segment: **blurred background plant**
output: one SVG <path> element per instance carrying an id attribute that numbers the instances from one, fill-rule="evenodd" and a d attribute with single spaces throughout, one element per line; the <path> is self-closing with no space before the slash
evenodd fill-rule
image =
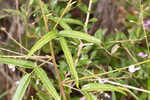
<path id="1" fill-rule="evenodd" d="M 149 79 L 150 71 L 149 65 L 150 65 L 149 55 L 150 53 L 149 47 L 150 13 L 150 0 L 6 0 L 0 0 L 0 67 L 0 99 L 3 100 L 59 100 L 132 100 L 150 100 L 150 77 Z"/>

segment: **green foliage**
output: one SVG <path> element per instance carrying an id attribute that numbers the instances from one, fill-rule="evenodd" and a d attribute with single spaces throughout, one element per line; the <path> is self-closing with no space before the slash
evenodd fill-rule
<path id="1" fill-rule="evenodd" d="M 74 64 L 71 53 L 68 47 L 66 40 L 62 37 L 61 39 L 60 37 L 60 43 L 64 53 L 66 59 L 68 64 L 69 64 L 70 69 L 72 73 L 75 78 L 77 87 L 79 87 L 78 76 L 77 72 L 75 68 Z"/>
<path id="2" fill-rule="evenodd" d="M 67 30 L 63 30 L 65 31 L 60 31 L 58 34 L 61 36 L 65 37 L 69 37 L 74 38 L 86 40 L 86 41 L 91 42 L 96 44 L 100 44 L 102 42 L 100 40 L 85 33 L 77 31 Z"/>
<path id="3" fill-rule="evenodd" d="M 37 91 L 39 92 L 37 94 L 40 99 L 41 100 L 53 100 L 53 98 L 45 93 L 46 92 L 41 91 Z"/>
<path id="4" fill-rule="evenodd" d="M 55 100 L 61 100 L 56 90 L 51 82 L 45 72 L 42 68 L 37 67 L 36 69 L 35 67 L 35 75 L 39 77 L 45 87 Z"/>
<path id="5" fill-rule="evenodd" d="M 134 0 L 123 0 L 115 1 L 120 8 L 120 12 L 117 22 L 120 29 L 115 29 L 114 34 L 108 33 L 108 29 L 102 26 L 92 35 L 88 34 L 95 22 L 106 20 L 105 18 L 99 19 L 94 17 L 96 11 L 93 11 L 94 6 L 89 12 L 89 2 L 80 0 L 70 2 L 66 0 L 46 0 L 42 1 L 42 8 L 46 18 L 43 17 L 39 0 L 32 0 L 26 1 L 22 0 L 19 10 L 11 9 L 3 9 L 3 11 L 7 13 L 0 15 L 0 19 L 2 19 L 13 16 L 17 16 L 21 19 L 21 23 L 24 24 L 25 34 L 21 36 L 21 40 L 17 38 L 20 43 L 19 45 L 14 41 L 9 40 L 7 45 L 1 47 L 0 63 L 6 64 L 10 64 L 23 68 L 19 71 L 30 74 L 25 74 L 22 78 L 13 97 L 13 100 L 22 100 L 25 93 L 31 80 L 31 87 L 37 91 L 32 98 L 28 97 L 26 98 L 30 100 L 61 100 L 62 96 L 60 87 L 59 86 L 59 81 L 56 75 L 56 68 L 55 64 L 51 64 L 51 59 L 55 59 L 58 67 L 58 69 L 66 96 L 67 100 L 80 100 L 81 97 L 86 97 L 86 100 L 98 100 L 98 97 L 107 91 L 109 91 L 112 96 L 112 100 L 123 100 L 127 98 L 126 96 L 130 96 L 137 100 L 143 100 L 150 99 L 150 90 L 150 79 L 149 56 L 150 52 L 149 48 L 150 44 L 149 42 L 150 24 L 146 26 L 148 24 L 150 13 L 150 1 Z M 107 80 L 115 82 L 118 84 L 106 83 L 97 83 L 96 81 L 99 77 L 109 79 Z M 131 65 L 135 65 L 136 68 L 139 67 L 141 68 L 135 72 L 130 72 L 127 68 Z M 50 40 L 52 43 L 55 57 L 51 57 Z M 0 99 L 9 93 L 9 90 L 0 94 Z M 92 0 L 92 6 L 97 4 L 101 0 Z M 88 12 L 90 16 L 88 20 L 87 27 L 85 21 L 88 16 Z M 22 56 L 22 59 L 17 59 L 18 55 Z M 145 57 L 139 55 L 139 53 L 145 54 Z M 23 47 L 20 52 L 18 47 Z M 45 27 L 46 23 L 48 27 L 48 31 Z M 15 52 L 17 56 L 11 54 Z M 76 92 L 82 95 L 76 95 Z M 123 15 L 121 12 L 123 7 Z M 85 26 L 88 30 L 84 30 Z M 6 48 L 5 52 L 1 52 Z M 32 60 L 28 58 L 34 58 Z M 12 73 L 16 75 L 16 72 Z"/>
<path id="6" fill-rule="evenodd" d="M 23 76 L 19 83 L 19 86 L 18 86 L 16 91 L 12 99 L 13 100 L 22 100 L 26 90 L 28 86 L 31 79 L 31 74 L 25 74 L 27 75 Z"/>
<path id="7" fill-rule="evenodd" d="M 54 32 L 56 31 L 52 31 L 50 32 L 45 35 L 32 47 L 30 51 L 26 57 L 27 58 L 29 58 L 32 54 L 38 50 L 51 40 L 57 37 L 56 33 Z"/>
<path id="8" fill-rule="evenodd" d="M 0 62 L 6 64 L 10 64 L 21 67 L 26 68 L 31 68 L 29 69 L 34 68 L 35 64 L 35 63 L 30 61 L 17 59 L 9 58 L 0 58 Z"/>
<path id="9" fill-rule="evenodd" d="M 126 95 L 126 93 L 122 91 L 120 87 L 115 86 L 107 84 L 94 83 L 90 83 L 88 84 L 87 84 L 82 87 L 82 91 L 86 91 L 84 92 L 91 91 L 116 91 L 121 93 L 125 95 Z"/>

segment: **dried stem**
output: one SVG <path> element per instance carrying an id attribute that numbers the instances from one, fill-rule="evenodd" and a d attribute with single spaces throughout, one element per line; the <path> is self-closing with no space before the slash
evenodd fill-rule
<path id="1" fill-rule="evenodd" d="M 60 90 L 63 98 L 63 100 L 67 100 L 66 99 L 65 93 L 63 87 L 63 83 L 59 74 L 59 72 L 56 62 L 53 48 L 52 42 L 50 40 L 49 44 L 50 46 L 50 50 L 52 57 L 52 59 L 54 66 L 57 78 L 58 78 Z M 39 0 L 40 6 L 42 13 L 42 14 L 44 21 L 45 27 L 47 32 L 49 32 L 47 21 L 46 17 L 44 13 L 44 11 L 41 0 Z"/>
<path id="2" fill-rule="evenodd" d="M 17 29 L 17 33 L 19 40 L 20 44 L 22 44 L 21 33 L 19 32 L 20 28 L 19 17 L 20 16 L 16 15 L 16 23 Z M 19 10 L 19 1 L 18 0 L 14 0 L 16 1 L 16 10 Z M 22 54 L 22 48 L 20 48 L 21 52 Z"/>
<path id="3" fill-rule="evenodd" d="M 84 26 L 84 27 L 85 32 L 89 32 L 87 30 L 87 26 L 89 21 L 90 13 L 92 4 L 92 0 L 90 0 L 89 3 L 88 10 L 85 23 Z"/>

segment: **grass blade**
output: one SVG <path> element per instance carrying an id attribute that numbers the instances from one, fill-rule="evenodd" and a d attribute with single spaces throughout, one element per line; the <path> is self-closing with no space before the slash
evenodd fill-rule
<path id="1" fill-rule="evenodd" d="M 87 92 L 90 91 L 114 91 L 119 92 L 125 95 L 127 94 L 123 91 L 122 90 L 120 87 L 107 84 L 94 83 L 90 83 L 85 85 L 82 87 L 82 90 Z"/>
<path id="2" fill-rule="evenodd" d="M 45 87 L 55 100 L 61 100 L 53 85 L 51 82 L 43 69 L 39 67 L 38 67 L 36 68 L 35 69 L 35 73 L 40 79 Z"/>
<path id="3" fill-rule="evenodd" d="M 45 35 L 38 41 L 36 43 L 31 49 L 27 56 L 26 55 L 26 59 L 30 57 L 32 54 L 38 50 L 47 43 L 51 40 L 56 38 L 57 36 L 55 33 L 55 31 L 52 31 L 50 32 Z"/>
<path id="4" fill-rule="evenodd" d="M 31 74 L 27 74 L 20 80 L 19 85 L 14 95 L 12 100 L 22 100 L 23 97 L 27 88 L 31 78 Z"/>
<path id="5" fill-rule="evenodd" d="M 27 68 L 33 68 L 35 65 L 35 63 L 30 61 L 17 59 L 9 58 L 0 58 L 0 62 L 6 64 L 12 64 L 13 65 L 22 67 Z"/>
<path id="6" fill-rule="evenodd" d="M 78 86 L 79 82 L 78 84 L 78 75 L 76 70 L 74 64 L 72 57 L 72 56 L 69 49 L 65 39 L 62 37 L 60 39 L 60 43 L 64 53 L 66 59 L 68 64 L 69 64 L 70 69 L 72 73 L 72 74 L 75 78 L 77 86 Z"/>
<path id="7" fill-rule="evenodd" d="M 79 32 L 80 31 L 67 30 L 63 30 L 65 31 L 60 31 L 59 34 L 60 36 L 67 37 L 75 38 L 80 39 L 87 40 L 85 41 L 91 42 L 96 44 L 100 44 L 102 42 L 100 40 L 96 38 L 85 33 Z"/>

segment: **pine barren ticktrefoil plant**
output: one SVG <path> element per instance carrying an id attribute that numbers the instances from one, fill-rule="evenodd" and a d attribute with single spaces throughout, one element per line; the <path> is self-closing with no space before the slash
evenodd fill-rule
<path id="1" fill-rule="evenodd" d="M 98 2 L 95 0 L 89 0 L 89 2 L 85 3 L 81 0 L 76 1 L 70 0 L 66 1 L 60 0 L 50 0 L 46 3 L 41 0 L 29 0 L 28 2 L 24 1 L 19 9 L 5 9 L 4 11 L 8 13 L 5 16 L 16 16 L 20 18 L 25 27 L 25 33 L 22 37 L 20 43 L 11 36 L 7 46 L 0 47 L 0 51 L 9 51 L 9 56 L 4 52 L 0 53 L 0 63 L 6 64 L 11 73 L 16 74 L 17 72 L 21 72 L 21 79 L 14 81 L 17 86 L 17 90 L 13 93 L 12 100 L 21 100 L 25 99 L 28 100 L 32 99 L 39 100 L 99 100 L 101 95 L 104 95 L 106 91 L 109 91 L 108 97 L 114 100 L 119 100 L 127 98 L 126 96 L 131 96 L 130 98 L 137 100 L 146 100 L 149 96 L 150 91 L 149 66 L 150 61 L 148 57 L 150 53 L 149 48 L 149 26 L 150 22 L 147 15 L 149 8 L 149 1 L 145 2 L 140 0 L 134 2 L 126 0 L 127 4 L 123 4 L 123 6 L 129 6 L 128 3 L 137 9 L 133 10 L 137 15 L 128 12 L 124 17 L 127 21 L 124 23 L 127 33 L 116 31 L 115 35 L 110 34 L 106 35 L 106 29 L 99 28 L 93 36 L 87 33 L 91 27 L 98 19 L 92 17 L 94 14 L 92 7 Z M 77 7 L 81 16 L 75 17 L 77 18 L 72 17 Z M 5 28 L 1 28 L 1 32 L 10 33 Z M 29 95 L 33 88 L 35 95 L 31 97 Z M 17 53 L 19 52 L 18 48 L 21 48 L 21 53 Z M 0 94 L 0 99 L 4 96 Z"/>

